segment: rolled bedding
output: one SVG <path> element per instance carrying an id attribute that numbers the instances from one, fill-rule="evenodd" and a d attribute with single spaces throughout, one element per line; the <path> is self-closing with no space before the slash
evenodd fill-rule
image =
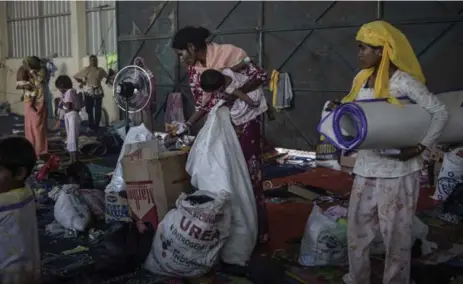
<path id="1" fill-rule="evenodd" d="M 431 115 L 425 110 L 405 97 L 400 98 L 403 107 L 391 104 L 384 100 L 365 100 L 342 104 L 332 111 L 323 111 L 321 121 L 317 130 L 333 145 L 338 148 L 344 150 L 369 149 L 385 149 L 409 147 L 418 144 L 426 133 L 431 121 Z M 458 143 L 463 141 L 463 91 L 456 91 L 437 95 L 441 102 L 446 106 L 450 116 L 449 120 L 441 136 L 438 140 L 438 144 Z M 328 101 L 323 108 L 326 108 Z"/>

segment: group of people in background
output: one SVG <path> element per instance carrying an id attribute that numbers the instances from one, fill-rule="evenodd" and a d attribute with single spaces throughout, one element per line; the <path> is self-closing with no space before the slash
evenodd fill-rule
<path id="1" fill-rule="evenodd" d="M 88 133 L 98 133 L 102 115 L 102 105 L 104 95 L 103 84 L 104 79 L 109 83 L 115 74 L 110 74 L 103 68 L 99 66 L 97 56 L 91 55 L 89 59 L 89 65 L 71 77 L 78 83 L 78 88 L 74 88 L 74 83 L 69 75 L 59 75 L 55 80 L 55 87 L 61 93 L 54 101 L 54 114 L 57 121 L 54 131 L 58 129 L 63 120 L 67 135 L 66 146 L 70 156 L 71 163 L 77 160 L 79 131 L 81 126 L 80 110 L 85 107 L 88 118 Z M 48 119 L 52 109 L 51 93 L 49 91 L 49 82 L 52 74 L 56 69 L 50 70 L 47 60 L 35 56 L 31 56 L 24 59 L 17 73 L 17 81 L 16 88 L 23 91 L 22 98 L 24 102 L 25 130 L 25 136 L 32 144 L 39 159 L 45 159 L 48 154 Z M 151 102 L 146 108 L 132 116 L 133 123 L 137 125 L 143 122 L 152 131 L 152 115 L 155 105 Z M 155 84 L 153 73 L 145 67 L 142 57 L 136 57 L 134 64 L 142 68 L 149 74 L 154 92 Z"/>

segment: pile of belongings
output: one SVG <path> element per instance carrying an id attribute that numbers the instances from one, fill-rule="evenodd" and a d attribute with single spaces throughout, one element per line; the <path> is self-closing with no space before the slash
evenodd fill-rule
<path id="1" fill-rule="evenodd" d="M 301 243 L 299 257 L 299 263 L 304 266 L 335 266 L 347 264 L 348 259 L 347 248 L 347 207 L 339 205 L 332 206 L 324 210 L 318 205 L 319 201 L 315 201 L 312 211 L 307 221 L 303 237 Z M 428 255 L 434 251 L 438 246 L 434 243 L 427 241 L 429 228 L 418 217 L 414 216 L 412 227 L 412 231 L 414 242 L 419 239 L 421 246 L 421 255 Z M 374 255 L 382 255 L 385 251 L 383 240 L 379 231 L 372 243 L 371 252 Z"/>

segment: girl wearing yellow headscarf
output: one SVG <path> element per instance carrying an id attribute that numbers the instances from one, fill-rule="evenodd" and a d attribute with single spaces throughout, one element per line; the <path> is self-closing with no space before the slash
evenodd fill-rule
<path id="1" fill-rule="evenodd" d="M 364 99 L 386 99 L 391 103 L 401 107 L 397 97 L 407 96 L 431 114 L 432 121 L 426 134 L 420 143 L 415 146 L 400 150 L 400 154 L 393 156 L 383 156 L 376 150 L 359 150 L 354 169 L 356 175 L 350 199 L 348 214 L 348 234 L 349 272 L 344 278 L 345 283 L 362 284 L 370 284 L 370 245 L 377 234 L 381 233 L 385 245 L 386 257 L 383 284 L 409 284 L 412 240 L 411 227 L 420 188 L 419 180 L 422 163 L 421 153 L 427 148 L 431 147 L 440 135 L 448 119 L 446 107 L 424 86 L 425 80 L 420 65 L 406 36 L 390 24 L 383 21 L 374 21 L 361 27 L 356 38 L 359 43 L 359 60 L 363 68 L 354 79 L 351 91 L 341 102 L 348 102 Z"/>

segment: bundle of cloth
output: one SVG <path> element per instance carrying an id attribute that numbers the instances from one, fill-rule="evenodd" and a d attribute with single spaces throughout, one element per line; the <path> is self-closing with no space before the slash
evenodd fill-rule
<path id="1" fill-rule="evenodd" d="M 363 149 L 384 149 L 408 147 L 419 143 L 424 136 L 431 122 L 431 114 L 421 107 L 408 97 L 397 98 L 399 104 L 391 104 L 385 99 L 358 100 L 354 102 L 348 102 L 343 104 L 331 111 L 325 111 L 328 102 L 326 103 L 318 129 L 321 134 L 333 145 L 340 149 L 346 150 Z M 463 91 L 454 91 L 437 95 L 439 99 L 446 107 L 450 117 L 442 134 L 438 140 L 438 144 L 451 144 L 463 141 L 463 132 L 459 131 L 463 128 Z"/>

